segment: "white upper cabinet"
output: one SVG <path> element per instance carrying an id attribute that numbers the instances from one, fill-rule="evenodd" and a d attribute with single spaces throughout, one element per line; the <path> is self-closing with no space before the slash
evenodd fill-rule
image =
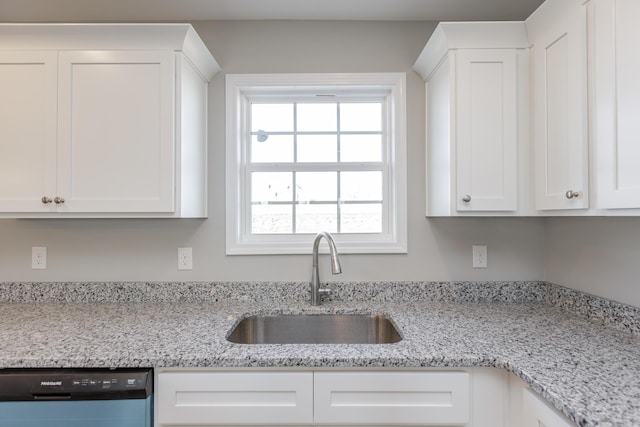
<path id="1" fill-rule="evenodd" d="M 103 24 L 35 25 L 0 25 L 0 98 L 2 154 L 0 158 L 0 217 L 206 217 L 207 94 L 208 82 L 220 68 L 191 26 L 186 24 Z"/>
<path id="2" fill-rule="evenodd" d="M 586 10 L 581 1 L 573 0 L 552 0 L 544 3 L 525 21 L 531 45 L 532 126 L 534 159 L 535 193 L 535 209 L 540 210 L 573 209 L 585 209 L 589 207 L 588 164 L 587 69 L 587 29 Z"/>
<path id="3" fill-rule="evenodd" d="M 486 215 L 523 215 L 527 213 L 528 199 L 527 160 L 528 156 L 527 87 L 527 38 L 523 23 L 440 23 L 413 67 L 425 80 L 427 103 L 427 216 Z"/>
<path id="4" fill-rule="evenodd" d="M 175 126 L 174 115 L 174 88 L 175 72 L 173 52 L 153 51 L 72 51 L 59 53 L 59 106 L 57 194 L 66 199 L 60 208 L 67 212 L 172 212 L 174 208 L 174 166 L 173 151 Z"/>
<path id="5" fill-rule="evenodd" d="M 0 52 L 0 211 L 36 212 L 45 208 L 40 200 L 45 194 L 55 194 L 55 173 L 57 114 L 57 54 L 53 52 L 34 51 L 26 52 Z"/>
<path id="6" fill-rule="evenodd" d="M 459 49 L 456 54 L 456 93 L 457 185 L 456 210 L 461 211 L 516 211 L 518 200 L 517 184 L 518 180 L 517 153 L 518 149 L 518 130 L 517 121 L 518 101 L 517 84 L 518 76 L 517 51 L 513 49 Z"/>
<path id="7" fill-rule="evenodd" d="M 525 22 L 501 22 L 440 23 L 413 67 L 426 81 L 427 199 L 427 216 L 572 215 L 640 215 L 640 73 L 640 58 L 636 46 L 640 36 L 640 2 L 636 0 L 546 0 Z"/>
<path id="8" fill-rule="evenodd" d="M 597 209 L 619 209 L 640 208 L 640 57 L 638 53 L 640 4 L 639 0 L 593 0 L 588 6 L 593 59 L 593 95 L 595 171 L 597 190 Z"/>

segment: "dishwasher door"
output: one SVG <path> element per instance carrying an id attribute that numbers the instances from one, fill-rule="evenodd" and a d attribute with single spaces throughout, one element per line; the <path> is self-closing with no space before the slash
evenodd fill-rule
<path id="1" fill-rule="evenodd" d="M 144 400 L 138 400 L 66 401 L 0 402 L 0 426 L 23 427 L 152 427 L 151 418 L 151 397 Z"/>
<path id="2" fill-rule="evenodd" d="M 151 369 L 116 369 L 96 370 L 74 369 L 9 369 L 0 371 L 0 426 L 27 427 L 152 427 L 152 387 L 153 375 Z"/>

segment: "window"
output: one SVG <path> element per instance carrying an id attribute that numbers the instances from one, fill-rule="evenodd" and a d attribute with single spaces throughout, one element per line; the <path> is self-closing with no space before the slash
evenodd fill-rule
<path id="1" fill-rule="evenodd" d="M 406 253 L 406 153 L 405 130 L 405 75 L 398 73 L 374 74 L 227 75 L 227 187 L 227 254 L 272 254 L 310 253 L 313 238 L 318 231 L 332 232 L 341 253 Z"/>

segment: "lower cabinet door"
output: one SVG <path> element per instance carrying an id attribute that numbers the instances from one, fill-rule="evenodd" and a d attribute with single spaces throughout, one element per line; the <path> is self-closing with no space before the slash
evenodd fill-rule
<path id="1" fill-rule="evenodd" d="M 543 401 L 529 389 L 523 389 L 523 427 L 575 427 L 575 425 L 571 423 L 562 416 Z"/>
<path id="2" fill-rule="evenodd" d="M 276 425 L 309 424 L 313 423 L 313 372 L 186 372 L 163 372 L 158 375 L 158 425 L 221 425 L 251 425 L 264 424 Z"/>
<path id="3" fill-rule="evenodd" d="M 314 393 L 315 397 L 314 416 L 314 424 L 408 425 L 455 425 L 468 423 L 470 419 L 470 384 L 469 374 L 465 372 L 316 372 L 314 378 Z"/>

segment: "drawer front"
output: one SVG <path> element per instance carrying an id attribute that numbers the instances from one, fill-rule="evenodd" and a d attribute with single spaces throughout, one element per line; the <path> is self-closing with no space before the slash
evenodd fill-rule
<path id="1" fill-rule="evenodd" d="M 463 424 L 469 422 L 470 395 L 469 374 L 465 372 L 344 372 L 335 373 L 322 372 L 315 373 L 314 382 L 315 404 L 314 411 L 314 420 L 316 424 L 385 424 L 389 425 L 408 424 L 435 425 L 442 424 Z"/>
<path id="2" fill-rule="evenodd" d="M 181 373 L 163 372 L 158 375 L 158 420 L 160 424 L 224 424 L 229 425 L 248 424 L 311 424 L 313 411 L 313 374 L 309 372 L 286 373 L 282 372 L 197 372 Z"/>

